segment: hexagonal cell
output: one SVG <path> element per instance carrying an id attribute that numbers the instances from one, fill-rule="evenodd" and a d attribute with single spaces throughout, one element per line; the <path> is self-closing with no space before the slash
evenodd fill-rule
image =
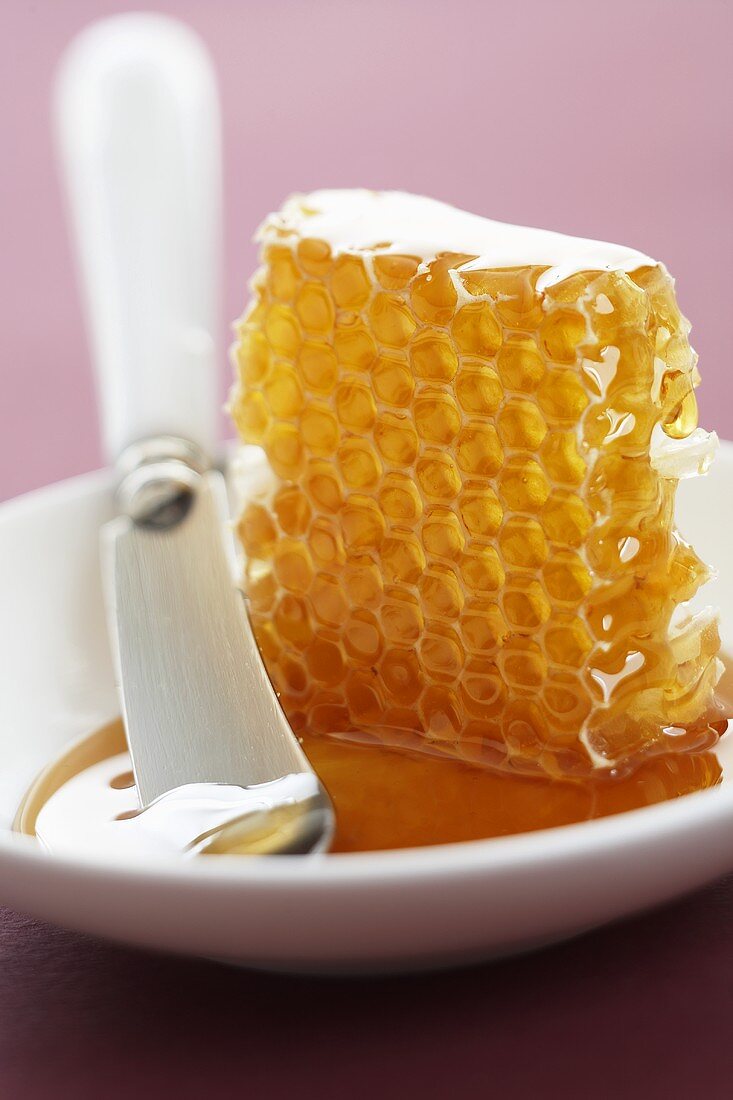
<path id="1" fill-rule="evenodd" d="M 574 363 L 579 353 L 579 349 L 588 339 L 585 317 L 579 311 L 563 308 L 556 308 L 546 315 L 540 327 L 540 345 L 549 359 L 562 363 Z"/>
<path id="2" fill-rule="evenodd" d="M 431 557 L 457 560 L 460 556 L 465 544 L 465 540 L 458 517 L 450 509 L 437 507 L 431 509 L 423 524 L 422 533 L 422 540 L 426 551 Z"/>
<path id="3" fill-rule="evenodd" d="M 451 332 L 458 349 L 464 354 L 482 357 L 492 357 L 502 344 L 502 331 L 491 304 L 487 301 L 479 301 L 464 306 L 457 312 L 453 320 Z"/>
<path id="4" fill-rule="evenodd" d="M 380 722 L 384 707 L 378 683 L 371 671 L 351 670 L 348 674 L 346 682 L 345 694 L 352 722 L 356 726 L 360 725 L 375 724 Z"/>
<path id="5" fill-rule="evenodd" d="M 307 591 L 312 582 L 314 570 L 307 547 L 301 542 L 289 539 L 280 539 L 276 545 L 274 552 L 274 565 L 275 573 L 280 584 L 291 592 L 302 593 Z"/>
<path id="6" fill-rule="evenodd" d="M 305 657 L 309 673 L 312 678 L 323 683 L 332 684 L 339 683 L 343 678 L 345 669 L 342 651 L 340 646 L 336 640 L 322 637 L 316 637 L 306 651 Z"/>
<path id="7" fill-rule="evenodd" d="M 577 495 L 558 489 L 547 502 L 542 510 L 541 521 L 547 536 L 551 541 L 561 546 L 576 548 L 583 544 L 593 523 L 592 515 L 582 500 Z"/>
<path id="8" fill-rule="evenodd" d="M 408 416 L 389 413 L 384 413 L 379 419 L 374 430 L 374 438 L 381 453 L 385 460 L 401 467 L 411 466 L 414 462 L 418 451 L 418 436 Z"/>
<path id="9" fill-rule="evenodd" d="M 345 544 L 349 548 L 365 548 L 379 550 L 385 531 L 385 520 L 375 501 L 369 497 L 359 494 L 352 494 L 341 511 L 341 521 Z"/>
<path id="10" fill-rule="evenodd" d="M 290 653 L 282 653 L 279 659 L 277 669 L 278 678 L 282 685 L 282 689 L 290 696 L 298 696 L 301 703 L 310 695 L 310 683 L 308 675 L 306 662 L 298 655 Z"/>
<path id="11" fill-rule="evenodd" d="M 478 537 L 490 538 L 496 535 L 501 525 L 503 517 L 503 510 L 500 502 L 494 490 L 488 487 L 477 487 L 475 483 L 467 483 L 459 499 L 459 506 L 461 517 L 469 533 Z"/>
<path id="12" fill-rule="evenodd" d="M 593 641 L 582 619 L 574 616 L 558 616 L 548 627 L 545 634 L 545 648 L 550 661 L 557 665 L 568 666 L 574 668 L 582 668 L 593 646 Z"/>
<path id="13" fill-rule="evenodd" d="M 417 275 L 413 280 L 411 286 L 411 302 L 415 315 L 423 322 L 440 325 L 448 325 L 451 319 L 457 302 L 457 292 L 450 273 L 452 267 L 467 257 L 449 256 L 434 260 L 429 266 L 428 271 Z"/>
<path id="14" fill-rule="evenodd" d="M 591 699 L 582 682 L 572 674 L 551 671 L 542 691 L 542 701 L 550 722 L 555 728 L 574 735 L 581 729 L 591 710 Z"/>
<path id="15" fill-rule="evenodd" d="M 358 256 L 348 255 L 340 255 L 334 263 L 331 282 L 331 287 L 334 299 L 339 308 L 358 310 L 364 306 L 369 298 L 371 290 L 371 284 L 362 260 Z"/>
<path id="16" fill-rule="evenodd" d="M 273 508 L 280 528 L 286 534 L 296 537 L 305 533 L 310 522 L 312 511 L 309 501 L 303 490 L 293 485 L 288 485 L 280 488 L 275 495 L 273 502 Z"/>
<path id="17" fill-rule="evenodd" d="M 417 326 L 416 321 L 404 299 L 398 295 L 381 292 L 376 294 L 370 306 L 369 315 L 373 332 L 378 342 L 387 346 L 399 348 L 407 345 Z"/>
<path id="18" fill-rule="evenodd" d="M 425 329 L 416 336 L 411 345 L 409 353 L 412 370 L 415 376 L 427 381 L 446 383 L 452 380 L 458 368 L 458 356 L 448 335 L 438 330 Z"/>
<path id="19" fill-rule="evenodd" d="M 429 616 L 448 619 L 456 619 L 460 615 L 464 602 L 464 595 L 460 585 L 454 573 L 449 567 L 436 564 L 424 572 L 419 581 L 419 588 L 424 610 Z"/>
<path id="20" fill-rule="evenodd" d="M 417 598 L 411 593 L 399 588 L 388 588 L 385 592 L 385 597 L 381 613 L 381 620 L 386 638 L 392 643 L 410 646 L 414 645 L 421 635 L 424 625 L 423 615 Z"/>
<path id="21" fill-rule="evenodd" d="M 284 594 L 278 603 L 274 617 L 275 626 L 281 638 L 289 644 L 301 650 L 306 648 L 314 638 L 307 605 L 303 599 L 290 594 Z"/>
<path id="22" fill-rule="evenodd" d="M 458 465 L 464 472 L 471 475 L 492 476 L 501 468 L 503 461 L 503 451 L 494 425 L 472 422 L 461 430 L 457 440 L 456 453 Z"/>
<path id="23" fill-rule="evenodd" d="M 301 417 L 300 428 L 303 440 L 307 446 L 314 454 L 323 455 L 332 455 L 336 450 L 339 439 L 339 432 L 338 423 L 333 413 L 327 405 L 318 402 L 314 402 L 307 406 Z"/>
<path id="24" fill-rule="evenodd" d="M 373 613 L 365 609 L 357 609 L 352 611 L 345 625 L 343 635 L 344 648 L 352 659 L 361 663 L 372 665 L 378 660 L 384 645 L 384 639 L 377 619 Z"/>
<path id="25" fill-rule="evenodd" d="M 482 719 L 495 718 L 502 714 L 508 693 L 495 663 L 484 658 L 468 657 L 461 678 L 460 692 L 463 705 L 469 714 Z"/>
<path id="26" fill-rule="evenodd" d="M 340 696 L 333 693 L 320 692 L 315 694 L 308 707 L 308 728 L 317 734 L 326 735 L 333 733 L 340 733 L 349 728 L 349 711 Z"/>
<path id="27" fill-rule="evenodd" d="M 470 591 L 479 596 L 490 595 L 498 591 L 504 582 L 505 574 L 496 550 L 490 546 L 475 546 L 469 548 L 463 555 L 460 562 L 461 575 L 466 586 Z"/>
<path id="28" fill-rule="evenodd" d="M 582 382 L 574 371 L 560 368 L 551 370 L 546 373 L 537 391 L 537 398 L 544 414 L 550 424 L 560 426 L 571 426 L 577 424 L 588 404 L 588 396 Z"/>
<path id="29" fill-rule="evenodd" d="M 329 333 L 333 326 L 335 318 L 335 309 L 327 290 L 321 283 L 313 282 L 308 282 L 302 288 L 298 294 L 296 301 L 296 311 L 303 327 L 307 331 L 323 334 Z"/>
<path id="30" fill-rule="evenodd" d="M 543 568 L 543 580 L 550 597 L 557 602 L 572 605 L 579 605 L 591 589 L 592 581 L 590 574 L 582 559 L 571 551 L 555 551 L 552 557 Z"/>
<path id="31" fill-rule="evenodd" d="M 289 359 L 294 359 L 299 349 L 301 342 L 301 333 L 298 321 L 292 310 L 283 305 L 276 304 L 269 308 L 264 327 L 265 335 L 270 346 L 276 354 Z"/>
<path id="32" fill-rule="evenodd" d="M 497 355 L 497 368 L 500 379 L 507 389 L 519 392 L 532 393 L 540 383 L 545 373 L 545 366 L 534 340 L 528 336 L 512 334 L 505 342 Z"/>
<path id="33" fill-rule="evenodd" d="M 547 678 L 547 662 L 539 645 L 527 637 L 511 636 L 497 655 L 497 663 L 504 680 L 510 687 L 539 689 Z"/>
<path id="34" fill-rule="evenodd" d="M 291 301 L 294 297 L 301 282 L 301 277 L 291 249 L 285 246 L 270 246 L 266 249 L 264 258 L 267 265 L 267 286 L 273 297 L 285 302 Z"/>
<path id="35" fill-rule="evenodd" d="M 372 427 L 376 419 L 377 411 L 373 396 L 369 387 L 363 383 L 349 379 L 341 383 L 336 390 L 335 399 L 337 415 L 341 424 L 350 430 L 360 434 L 368 432 Z"/>
<path id="36" fill-rule="evenodd" d="M 501 440 L 505 447 L 517 449 L 537 450 L 547 434 L 547 426 L 538 407 L 533 401 L 520 398 L 512 398 L 505 404 L 498 417 L 498 427 Z"/>
<path id="37" fill-rule="evenodd" d="M 542 447 L 541 453 L 542 461 L 547 472 L 553 482 L 577 487 L 583 482 L 587 471 L 586 463 L 579 453 L 577 435 L 576 431 L 553 431 L 546 439 Z"/>
<path id="38" fill-rule="evenodd" d="M 308 274 L 322 278 L 326 277 L 330 271 L 331 265 L 331 250 L 327 242 L 314 238 L 303 238 L 297 244 L 297 257 L 300 267 Z"/>
<path id="39" fill-rule="evenodd" d="M 314 520 L 308 535 L 308 545 L 315 561 L 323 567 L 333 568 L 345 563 L 346 557 L 342 535 L 336 520 L 329 517 L 322 516 Z"/>
<path id="40" fill-rule="evenodd" d="M 379 399 L 385 403 L 404 408 L 410 405 L 414 389 L 414 379 L 406 360 L 402 354 L 397 352 L 382 352 L 372 372 L 372 384 Z"/>
<path id="41" fill-rule="evenodd" d="M 334 349 L 326 344 L 313 341 L 304 341 L 296 364 L 306 387 L 313 392 L 328 394 L 334 389 L 338 375 L 338 362 Z"/>
<path id="42" fill-rule="evenodd" d="M 500 380 L 492 367 L 466 359 L 455 381 L 456 395 L 463 410 L 472 416 L 493 416 L 501 403 L 503 392 Z"/>
<path id="43" fill-rule="evenodd" d="M 271 557 L 277 538 L 277 531 L 274 523 L 269 513 L 262 505 L 252 502 L 246 506 L 239 521 L 237 531 L 245 553 L 249 557 L 264 559 Z"/>
<path id="44" fill-rule="evenodd" d="M 461 707 L 456 692 L 447 687 L 436 685 L 425 690 L 420 700 L 419 709 L 424 724 L 426 736 L 431 740 L 446 741 L 454 741 L 460 736 L 461 728 Z"/>
<path id="45" fill-rule="evenodd" d="M 460 429 L 461 417 L 453 398 L 448 394 L 423 392 L 413 402 L 413 413 L 418 433 L 422 439 L 432 443 L 447 445 L 454 439 Z"/>
<path id="46" fill-rule="evenodd" d="M 345 482 L 350 488 L 361 489 L 375 488 L 381 476 L 382 467 L 373 447 L 366 439 L 352 439 L 344 440 L 338 450 L 338 461 Z"/>
<path id="47" fill-rule="evenodd" d="M 407 584 L 415 584 L 425 568 L 426 560 L 420 543 L 413 533 L 394 530 L 383 540 L 381 547 L 381 564 L 386 583 L 400 582 Z"/>
<path id="48" fill-rule="evenodd" d="M 502 595 L 502 607 L 507 621 L 514 630 L 521 633 L 535 631 L 550 619 L 551 607 L 543 588 L 537 580 L 520 574 L 516 574 L 509 577 Z"/>
<path id="49" fill-rule="evenodd" d="M 277 594 L 277 585 L 273 574 L 268 568 L 265 572 L 259 567 L 255 573 L 250 567 L 247 572 L 245 587 L 246 596 L 249 603 L 250 609 L 253 614 L 266 614 L 272 612 Z"/>
<path id="50" fill-rule="evenodd" d="M 410 476 L 392 471 L 385 476 L 380 487 L 378 497 L 380 506 L 387 517 L 396 522 L 410 523 L 418 520 L 422 513 L 422 501 L 413 480 Z"/>
<path id="51" fill-rule="evenodd" d="M 325 625 L 335 627 L 341 626 L 348 612 L 348 605 L 346 597 L 337 577 L 323 573 L 317 573 L 313 580 L 309 595 L 314 614 L 319 621 Z"/>
<path id="52" fill-rule="evenodd" d="M 342 573 L 342 579 L 351 606 L 368 608 L 373 610 L 381 606 L 383 593 L 383 579 L 379 568 L 368 554 L 351 554 L 348 565 Z"/>
<path id="53" fill-rule="evenodd" d="M 539 706 L 531 699 L 515 699 L 508 703 L 503 716 L 503 727 L 506 744 L 511 756 L 533 760 L 541 755 L 547 742 L 549 733 L 545 719 Z"/>
<path id="54" fill-rule="evenodd" d="M 437 450 L 430 449 L 425 451 L 418 461 L 416 467 L 417 478 L 424 494 L 429 500 L 449 502 L 457 496 L 461 487 L 460 475 L 450 455 Z"/>
<path id="55" fill-rule="evenodd" d="M 548 558 L 548 546 L 542 526 L 535 520 L 524 517 L 510 516 L 499 534 L 499 546 L 505 563 L 514 567 L 538 569 Z"/>
<path id="56" fill-rule="evenodd" d="M 405 288 L 414 276 L 421 261 L 418 257 L 388 253 L 390 254 L 376 255 L 373 260 L 374 273 L 380 284 L 385 290 L 399 290 Z"/>
<path id="57" fill-rule="evenodd" d="M 270 465 L 277 476 L 285 480 L 297 480 L 305 465 L 305 452 L 299 431 L 294 425 L 279 422 L 272 425 L 267 434 L 265 445 Z"/>
<path id="58" fill-rule="evenodd" d="M 454 680 L 462 671 L 464 660 L 464 654 L 459 635 L 454 629 L 439 623 L 428 623 L 419 645 L 419 653 L 422 664 L 436 677 L 447 681 Z"/>
<path id="59" fill-rule="evenodd" d="M 335 513 L 340 509 L 343 502 L 343 495 L 341 482 L 331 463 L 312 459 L 308 464 L 304 479 L 304 486 L 316 509 L 322 512 Z"/>
<path id="60" fill-rule="evenodd" d="M 274 364 L 264 387 L 264 393 L 270 408 L 275 416 L 289 418 L 294 418 L 299 414 L 303 406 L 303 393 L 300 381 L 294 369 L 279 362 Z"/>
<path id="61" fill-rule="evenodd" d="M 260 385 L 266 377 L 271 363 L 271 351 L 263 333 L 244 326 L 238 333 L 238 341 L 235 351 L 239 377 L 246 387 Z"/>
<path id="62" fill-rule="evenodd" d="M 535 512 L 540 510 L 547 500 L 550 493 L 550 487 L 542 467 L 533 459 L 516 457 L 509 460 L 499 478 L 499 489 L 501 497 L 508 509 L 517 512 Z"/>
<path id="63" fill-rule="evenodd" d="M 385 653 L 380 666 L 381 679 L 390 695 L 401 704 L 408 706 L 416 701 L 422 687 L 422 680 L 419 662 L 413 650 L 409 649 L 388 649 Z"/>
<path id="64" fill-rule="evenodd" d="M 232 413 L 238 432 L 244 442 L 255 444 L 262 444 L 265 438 L 271 421 L 270 413 L 262 393 L 252 390 L 243 394 L 237 394 L 232 404 Z"/>
<path id="65" fill-rule="evenodd" d="M 376 361 L 378 352 L 376 344 L 369 330 L 358 317 L 348 315 L 338 318 L 334 335 L 334 347 L 339 363 L 356 370 L 366 371 L 371 369 Z"/>
<path id="66" fill-rule="evenodd" d="M 498 604 L 490 601 L 473 599 L 468 601 L 461 618 L 460 627 L 466 649 L 473 653 L 486 656 L 496 654 L 510 631 Z"/>

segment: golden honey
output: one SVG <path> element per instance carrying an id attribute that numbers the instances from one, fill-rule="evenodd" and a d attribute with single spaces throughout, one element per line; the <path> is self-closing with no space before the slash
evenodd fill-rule
<path id="1" fill-rule="evenodd" d="M 388 240 L 360 253 L 339 253 L 325 240 L 283 227 L 267 234 L 250 304 L 237 330 L 232 414 L 243 441 L 261 446 L 272 474 L 273 488 L 246 503 L 237 526 L 246 556 L 246 588 L 260 651 L 294 729 L 436 752 L 499 769 L 551 776 L 583 776 L 605 762 L 623 771 L 648 754 L 704 749 L 716 736 L 709 724 L 720 646 L 714 619 L 686 632 L 670 628 L 677 605 L 692 598 L 709 571 L 674 527 L 675 478 L 660 473 L 652 458 L 653 434 L 684 441 L 696 427 L 696 360 L 668 273 L 651 262 L 629 271 L 584 269 L 544 286 L 545 264 L 481 270 L 470 253 L 395 254 Z"/>
<path id="2" fill-rule="evenodd" d="M 663 753 L 642 763 L 632 775 L 622 778 L 604 773 L 580 781 L 503 773 L 450 758 L 374 745 L 341 742 L 305 732 L 302 745 L 332 799 L 336 813 L 336 833 L 330 850 L 337 852 L 371 851 L 457 842 L 508 835 L 581 822 L 647 806 L 719 785 L 723 777 L 720 763 L 713 752 Z M 72 816 L 84 823 L 84 840 L 90 849 L 108 853 L 112 839 L 106 826 L 110 821 L 136 817 L 140 812 L 129 760 L 123 723 L 119 719 L 80 742 L 47 767 L 26 795 L 15 819 L 16 830 L 34 836 L 44 807 L 68 783 L 84 772 L 89 777 L 83 787 L 76 789 Z M 116 763 L 106 790 L 94 768 L 100 761 Z M 44 839 L 54 851 L 54 833 Z M 140 835 L 141 854 L 145 854 L 145 837 Z M 130 807 L 120 814 L 120 804 Z"/>

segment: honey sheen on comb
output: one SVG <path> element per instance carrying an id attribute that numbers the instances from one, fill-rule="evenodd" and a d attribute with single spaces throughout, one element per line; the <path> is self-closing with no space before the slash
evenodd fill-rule
<path id="1" fill-rule="evenodd" d="M 242 441 L 262 447 L 271 478 L 243 507 L 238 527 L 246 558 L 246 586 L 260 651 L 294 728 L 437 751 L 491 766 L 552 775 L 583 775 L 610 764 L 622 770 L 649 753 L 702 747 L 712 737 L 713 691 L 721 670 L 716 617 L 708 610 L 691 617 L 684 609 L 709 572 L 674 526 L 674 499 L 678 478 L 706 471 L 716 439 L 697 428 L 695 356 L 665 268 L 634 250 L 491 222 L 426 199 L 395 193 L 347 191 L 293 198 L 261 228 L 262 265 L 252 281 L 252 299 L 237 329 L 232 414 Z"/>

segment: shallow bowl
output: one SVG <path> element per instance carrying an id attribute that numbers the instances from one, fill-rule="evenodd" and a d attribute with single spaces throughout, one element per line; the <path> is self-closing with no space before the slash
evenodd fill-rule
<path id="1" fill-rule="evenodd" d="M 38 772 L 70 742 L 112 720 L 118 709 L 107 641 L 97 554 L 99 526 L 113 514 L 110 475 L 100 472 L 53 486 L 0 506 L 0 753 L 0 903 L 78 930 L 146 947 L 221 958 L 251 966 L 323 973 L 426 968 L 500 956 L 565 938 L 679 895 L 733 869 L 733 750 L 724 738 L 719 755 L 731 757 L 722 786 L 650 807 L 599 820 L 511 837 L 419 849 L 316 857 L 216 858 L 180 862 L 93 857 L 60 858 L 42 852 L 33 839 L 13 833 L 11 825 L 22 796 Z M 728 554 L 733 543 L 733 516 L 726 506 L 733 496 L 733 444 L 725 444 L 709 477 L 680 486 L 678 519 L 705 560 L 718 566 L 723 575 L 706 589 L 706 596 L 722 610 L 724 647 L 733 643 L 733 571 Z"/>

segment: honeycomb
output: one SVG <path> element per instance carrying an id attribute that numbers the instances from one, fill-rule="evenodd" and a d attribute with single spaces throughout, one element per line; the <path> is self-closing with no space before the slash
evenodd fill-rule
<path id="1" fill-rule="evenodd" d="M 294 729 L 445 753 L 490 767 L 556 776 L 584 776 L 603 764 L 623 771 L 646 754 L 704 747 L 710 741 L 713 691 L 719 672 L 717 627 L 711 617 L 678 627 L 674 615 L 708 577 L 708 569 L 674 527 L 675 477 L 660 473 L 652 459 L 653 439 L 684 440 L 697 428 L 697 365 L 669 275 L 653 262 L 632 271 L 581 270 L 543 287 L 546 265 L 478 269 L 473 254 L 447 251 L 425 256 L 395 253 L 389 241 L 358 251 L 339 251 L 327 241 L 276 224 L 264 233 L 262 265 L 252 281 L 252 300 L 237 328 L 232 414 L 242 441 L 262 447 L 271 477 L 265 489 L 247 499 L 239 520 L 251 617 L 266 666 Z"/>

